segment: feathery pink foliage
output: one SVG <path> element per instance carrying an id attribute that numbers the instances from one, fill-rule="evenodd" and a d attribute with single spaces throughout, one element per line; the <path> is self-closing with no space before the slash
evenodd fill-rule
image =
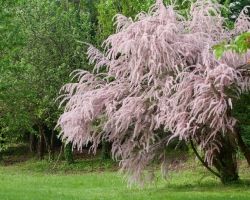
<path id="1" fill-rule="evenodd" d="M 70 141 L 80 149 L 91 141 L 94 153 L 100 141 L 104 139 L 112 142 L 112 153 L 114 158 L 120 160 L 121 168 L 131 174 L 136 180 L 140 180 L 143 171 L 153 158 L 161 159 L 165 147 L 171 138 L 177 137 L 184 140 L 191 138 L 198 138 L 202 149 L 206 151 L 206 159 L 210 165 L 213 161 L 213 151 L 219 151 L 221 143 L 216 139 L 219 134 L 233 134 L 236 121 L 230 114 L 233 100 L 250 89 L 250 81 L 245 72 L 247 70 L 241 67 L 250 57 L 250 52 L 244 55 L 228 52 L 219 61 L 214 57 L 211 47 L 225 40 L 229 41 L 232 35 L 249 31 L 250 25 L 250 19 L 242 12 L 233 30 L 228 30 L 224 25 L 225 20 L 221 15 L 221 5 L 209 1 L 199 0 L 191 6 L 190 15 L 186 18 L 180 15 L 171 6 L 165 7 L 161 0 L 158 0 L 148 13 L 139 13 L 134 21 L 121 15 L 116 15 L 117 32 L 104 41 L 104 54 L 90 45 L 88 52 L 90 63 L 95 64 L 95 68 L 93 74 L 80 70 L 74 73 L 79 82 L 66 84 L 62 89 L 64 93 L 65 111 L 57 122 L 62 131 L 61 135 L 66 141 Z M 104 73 L 98 73 L 102 68 L 106 69 Z M 163 126 L 165 131 L 161 131 Z"/>

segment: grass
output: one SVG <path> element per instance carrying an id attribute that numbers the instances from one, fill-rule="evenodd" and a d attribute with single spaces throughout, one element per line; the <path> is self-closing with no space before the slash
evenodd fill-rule
<path id="1" fill-rule="evenodd" d="M 30 160 L 22 163 L 5 166 L 0 166 L 0 199 L 3 200 L 225 200 L 229 199 L 238 200 L 250 200 L 250 174 L 246 164 L 241 164 L 241 176 L 245 178 L 240 183 L 229 186 L 224 186 L 196 163 L 190 162 L 186 164 L 181 169 L 169 172 L 169 178 L 164 180 L 158 176 L 157 180 L 154 184 L 146 186 L 142 188 L 136 186 L 129 188 L 123 177 L 116 172 L 113 163 L 108 161 L 104 163 L 100 161 L 79 161 L 75 164 L 70 166 L 61 161 L 56 167 L 51 163 L 44 161 Z"/>

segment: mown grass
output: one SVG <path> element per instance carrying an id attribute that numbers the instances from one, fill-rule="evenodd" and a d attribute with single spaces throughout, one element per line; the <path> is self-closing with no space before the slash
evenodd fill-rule
<path id="1" fill-rule="evenodd" d="M 49 163 L 45 161 L 39 161 L 31 160 L 29 161 L 9 166 L 0 166 L 0 200 L 225 200 L 229 199 L 238 200 L 250 200 L 250 172 L 245 163 L 241 164 L 241 169 L 240 173 L 242 178 L 241 182 L 237 184 L 225 186 L 196 163 L 191 161 L 187 163 L 182 167 L 174 171 L 170 171 L 167 180 L 162 179 L 158 174 L 156 181 L 152 184 L 141 188 L 137 186 L 129 187 L 123 177 L 115 171 L 116 167 L 111 161 L 103 162 L 99 160 L 93 161 L 79 161 L 75 164 L 70 166 L 61 161 L 56 167 L 53 163 Z"/>

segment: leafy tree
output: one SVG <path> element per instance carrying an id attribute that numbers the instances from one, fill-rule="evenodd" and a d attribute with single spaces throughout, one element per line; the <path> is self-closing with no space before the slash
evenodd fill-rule
<path id="1" fill-rule="evenodd" d="M 91 27 L 89 18 L 89 14 L 80 7 L 76 6 L 74 2 L 54 1 L 47 0 L 45 1 L 31 0 L 33 1 L 14 1 L 16 2 L 3 1 L 1 16 L 4 20 L 1 26 L 1 61 L 1 71 L 3 75 L 0 79 L 1 83 L 0 94 L 0 109 L 1 117 L 0 122 L 1 134 L 4 134 L 4 138 L 9 138 L 12 140 L 18 136 L 22 136 L 28 133 L 39 137 L 40 158 L 43 158 L 44 152 L 47 146 L 49 152 L 53 151 L 53 139 L 57 133 L 54 129 L 55 124 L 60 112 L 57 108 L 56 98 L 61 85 L 70 80 L 68 75 L 72 70 L 86 66 L 86 57 L 83 52 L 87 49 L 80 41 L 84 39 L 85 42 L 91 42 Z"/>
<path id="2" fill-rule="evenodd" d="M 17 19 L 16 14 L 17 8 L 21 5 L 22 1 L 7 1 L 1 0 L 0 16 L 1 20 L 0 25 L 0 70 L 1 74 L 0 81 L 0 136 L 1 134 L 0 141 L 0 152 L 8 147 L 8 143 L 16 140 L 20 138 L 26 131 L 30 129 L 29 123 L 30 117 L 25 107 L 28 106 L 29 102 L 26 102 L 23 97 L 27 95 L 28 91 L 28 84 L 26 84 L 22 78 L 21 73 L 28 68 L 20 64 L 22 55 L 22 48 L 24 44 L 25 40 L 25 35 L 21 29 L 21 25 Z"/>
<path id="3" fill-rule="evenodd" d="M 83 70 L 75 71 L 74 76 L 78 78 L 79 82 L 67 84 L 63 88 L 64 93 L 65 111 L 57 122 L 63 133 L 63 138 L 79 148 L 92 142 L 91 149 L 95 152 L 103 138 L 112 142 L 112 154 L 114 158 L 120 160 L 121 168 L 129 173 L 136 180 L 140 180 L 143 176 L 143 171 L 154 159 L 164 163 L 166 145 L 174 138 L 191 142 L 192 148 L 205 166 L 225 183 L 238 180 L 236 153 L 238 145 L 242 151 L 246 150 L 245 145 L 237 128 L 237 119 L 231 115 L 235 100 L 250 89 L 249 72 L 245 64 L 249 57 L 249 53 L 243 56 L 233 52 L 225 53 L 220 60 L 214 56 L 212 47 L 224 40 L 230 40 L 231 34 L 239 34 L 248 30 L 250 23 L 246 15 L 238 19 L 233 30 L 229 30 L 224 27 L 225 20 L 221 15 L 221 5 L 208 1 L 199 0 L 192 4 L 191 14 L 187 17 L 183 17 L 171 7 L 166 8 L 160 0 L 158 0 L 148 13 L 140 13 L 134 21 L 122 15 L 116 16 L 117 32 L 111 35 L 104 43 L 106 48 L 103 54 L 91 45 L 88 50 L 90 62 L 95 64 L 94 74 Z M 195 148 L 195 142 L 204 153 L 204 158 L 198 154 Z M 102 127 L 102 132 L 97 131 L 94 125 Z M 104 68 L 107 73 L 102 73 Z"/>
<path id="4" fill-rule="evenodd" d="M 45 129 L 53 130 L 55 125 L 55 120 L 59 113 L 56 108 L 55 99 L 61 84 L 69 79 L 68 76 L 69 72 L 85 65 L 85 56 L 83 53 L 86 47 L 81 43 L 79 42 L 83 37 L 86 42 L 90 41 L 90 28 L 89 15 L 70 4 L 58 4 L 49 0 L 45 1 L 39 1 L 35 0 L 26 4 L 25 4 L 22 10 L 20 10 L 20 16 L 24 25 L 24 30 L 28 38 L 24 51 L 25 53 L 25 62 L 32 66 L 29 72 L 31 85 L 31 88 L 34 92 L 31 100 L 33 103 L 34 122 L 38 127 L 40 143 L 47 143 L 46 147 L 50 147 L 50 139 L 46 138 Z M 42 159 L 42 149 L 40 149 L 40 156 Z"/>

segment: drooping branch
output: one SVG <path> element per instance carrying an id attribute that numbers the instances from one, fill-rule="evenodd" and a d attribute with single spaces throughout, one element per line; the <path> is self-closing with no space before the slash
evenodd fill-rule
<path id="1" fill-rule="evenodd" d="M 190 140 L 191 147 L 194 152 L 196 156 L 203 165 L 205 167 L 213 174 L 219 178 L 221 178 L 221 175 L 220 177 L 219 173 L 216 172 L 208 166 L 208 165 L 202 158 L 197 151 L 193 142 L 192 138 L 190 136 L 189 140 Z"/>

